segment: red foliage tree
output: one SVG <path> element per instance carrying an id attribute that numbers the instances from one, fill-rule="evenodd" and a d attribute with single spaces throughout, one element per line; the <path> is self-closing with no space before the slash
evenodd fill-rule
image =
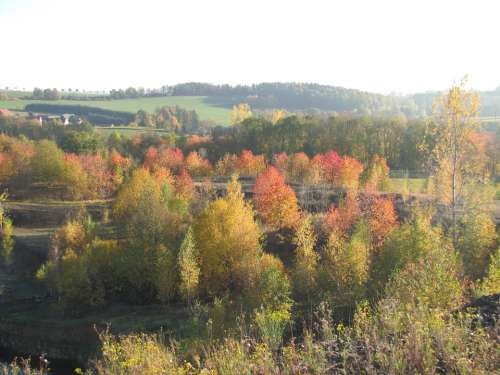
<path id="1" fill-rule="evenodd" d="M 188 172 L 183 168 L 180 173 L 175 177 L 174 182 L 174 191 L 177 196 L 188 201 L 194 196 L 195 191 L 195 187 L 192 179 Z"/>
<path id="2" fill-rule="evenodd" d="M 323 229 L 328 235 L 334 233 L 343 237 L 347 236 L 360 216 L 360 204 L 358 196 L 352 192 L 348 192 L 343 200 L 339 204 L 339 208 L 332 204 L 326 216 L 323 225 Z"/>
<path id="3" fill-rule="evenodd" d="M 255 205 L 258 213 L 265 223 L 271 228 L 276 230 L 287 227 L 294 227 L 300 217 L 298 204 L 296 196 L 292 188 L 287 185 L 284 178 L 274 166 L 269 166 L 262 174 L 257 177 L 253 192 Z"/>
<path id="4" fill-rule="evenodd" d="M 88 187 L 93 197 L 105 198 L 110 196 L 116 191 L 117 187 L 114 180 L 113 175 L 108 168 L 108 164 L 101 154 L 97 154 L 93 155 L 79 155 L 78 157 L 80 164 L 87 175 Z"/>
<path id="5" fill-rule="evenodd" d="M 321 175 L 323 180 L 328 183 L 335 185 L 337 181 L 339 173 L 342 163 L 342 159 L 335 151 L 331 151 L 324 154 L 318 154 L 313 158 L 313 162 L 317 164 L 321 171 Z"/>
<path id="6" fill-rule="evenodd" d="M 179 148 L 164 148 L 160 150 L 151 146 L 146 152 L 144 158 L 144 167 L 153 172 L 156 168 L 166 168 L 171 170 L 174 174 L 180 173 L 184 166 L 184 156 L 182 152 Z"/>

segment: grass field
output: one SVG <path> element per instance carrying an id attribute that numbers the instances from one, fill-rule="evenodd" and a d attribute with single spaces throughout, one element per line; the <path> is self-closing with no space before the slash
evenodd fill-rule
<path id="1" fill-rule="evenodd" d="M 169 97 L 137 98 L 135 99 L 103 100 L 89 101 L 91 100 L 61 100 L 53 101 L 16 99 L 14 100 L 0 101 L 0 108 L 4 108 L 21 111 L 29 104 L 39 104 L 43 103 L 63 105 L 78 105 L 96 107 L 105 109 L 135 113 L 140 109 L 151 112 L 163 106 L 170 106 L 177 105 L 185 109 L 192 110 L 196 110 L 201 120 L 211 120 L 220 125 L 225 125 L 229 124 L 230 118 L 230 110 L 225 108 L 217 107 L 207 104 L 204 96 L 171 96 Z"/>
<path id="2" fill-rule="evenodd" d="M 131 137 L 137 134 L 150 133 L 157 133 L 161 136 L 163 134 L 167 134 L 170 132 L 165 130 L 159 129 L 152 129 L 132 127 L 107 127 L 95 126 L 95 130 L 105 138 L 109 137 L 113 132 L 117 132 L 126 137 Z"/>

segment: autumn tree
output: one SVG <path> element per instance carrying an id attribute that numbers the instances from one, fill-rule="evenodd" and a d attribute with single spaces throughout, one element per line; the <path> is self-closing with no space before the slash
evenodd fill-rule
<path id="1" fill-rule="evenodd" d="M 175 198 L 171 187 L 167 185 L 161 185 L 157 179 L 146 170 L 141 168 L 135 171 L 129 180 L 120 191 L 116 199 L 113 209 L 118 231 L 122 239 L 120 243 L 122 248 L 121 257 L 121 269 L 123 289 L 122 297 L 131 302 L 151 302 L 158 299 L 164 303 L 170 301 L 175 296 L 177 285 L 177 263 L 176 244 L 185 227 L 185 212 L 177 209 L 177 205 L 171 203 Z"/>
<path id="2" fill-rule="evenodd" d="M 200 266 L 200 290 L 204 295 L 213 296 L 220 295 L 227 291 L 241 292 L 251 287 L 255 282 L 254 267 L 262 251 L 260 244 L 261 231 L 254 219 L 254 212 L 252 208 L 245 200 L 236 176 L 233 176 L 227 188 L 227 197 L 210 202 L 204 211 L 193 223 L 193 230 L 199 252 Z"/>
<path id="3" fill-rule="evenodd" d="M 295 252 L 295 263 L 293 271 L 293 286 L 298 300 L 304 300 L 310 305 L 314 294 L 316 293 L 317 275 L 317 268 L 319 257 L 315 250 L 316 238 L 310 215 L 306 215 L 301 221 L 295 233 L 293 242 L 296 247 Z"/>
<path id="4" fill-rule="evenodd" d="M 346 237 L 350 234 L 353 227 L 360 217 L 361 214 L 360 209 L 360 203 L 356 192 L 347 192 L 345 196 L 340 201 L 338 207 L 332 204 L 327 213 L 324 220 L 323 227 L 324 232 L 328 235 L 334 233 L 339 237 Z"/>
<path id="5" fill-rule="evenodd" d="M 231 113 L 231 123 L 234 124 L 238 124 L 242 122 L 246 119 L 252 117 L 252 113 L 250 107 L 247 103 L 241 103 L 236 106 L 233 106 Z"/>
<path id="6" fill-rule="evenodd" d="M 378 248 L 397 225 L 397 216 L 394 205 L 393 199 L 380 196 L 369 196 L 363 200 L 361 208 L 369 229 L 371 240 L 374 247 Z"/>
<path id="7" fill-rule="evenodd" d="M 458 230 L 457 241 L 457 247 L 462 256 L 465 273 L 473 279 L 471 280 L 476 280 L 484 276 L 486 272 L 489 259 L 496 247 L 497 243 L 497 233 L 495 223 L 487 213 L 480 213 L 475 215 L 468 213 L 460 220 L 461 224 Z"/>
<path id="8" fill-rule="evenodd" d="M 365 173 L 364 180 L 365 189 L 369 191 L 387 191 L 389 187 L 389 168 L 385 159 L 378 155 L 374 155 L 371 160 Z"/>
<path id="9" fill-rule="evenodd" d="M 287 325 L 291 321 L 291 316 L 292 299 L 290 298 L 291 290 L 290 282 L 281 261 L 269 254 L 264 254 L 260 260 L 260 272 L 256 288 L 259 299 L 259 308 L 255 310 L 255 320 L 261 339 L 273 352 L 277 351 L 282 341 L 283 334 Z"/>
<path id="10" fill-rule="evenodd" d="M 435 180 L 439 187 L 438 192 L 441 199 L 451 207 L 453 239 L 456 245 L 457 237 L 456 225 L 457 221 L 457 212 L 464 199 L 464 187 L 468 184 L 476 182 L 480 172 L 474 164 L 469 148 L 471 137 L 479 125 L 478 117 L 480 101 L 478 94 L 465 90 L 465 78 L 461 83 L 450 88 L 446 95 L 437 99 L 434 106 L 436 124 L 429 131 L 434 132 L 437 139 L 432 151 Z"/>
<path id="11" fill-rule="evenodd" d="M 114 149 L 112 149 L 111 154 L 109 160 L 110 166 L 110 170 L 112 175 L 113 181 L 114 186 L 116 187 L 120 186 L 123 182 L 125 178 L 129 176 L 132 165 L 132 159 L 128 157 L 124 157 L 124 156 Z"/>
<path id="12" fill-rule="evenodd" d="M 277 168 L 280 173 L 288 178 L 289 161 L 289 157 L 288 156 L 285 152 L 281 152 L 281 153 L 273 155 L 272 164 Z"/>
<path id="13" fill-rule="evenodd" d="M 345 189 L 350 190 L 357 190 L 359 186 L 359 182 L 360 176 L 363 171 L 363 165 L 357 160 L 347 156 L 343 156 L 338 174 L 337 185 Z"/>
<path id="14" fill-rule="evenodd" d="M 153 171 L 157 168 L 165 168 L 170 170 L 174 173 L 179 173 L 183 169 L 184 165 L 184 156 L 181 150 L 177 148 L 164 148 L 160 150 L 154 147 L 149 147 L 144 156 L 144 167 L 152 171 Z"/>
<path id="15" fill-rule="evenodd" d="M 160 244 L 174 244 L 182 233 L 185 221 L 185 206 L 176 203 L 177 199 L 174 192 L 174 188 L 168 184 L 168 180 L 159 179 L 144 169 L 140 168 L 133 173 L 130 179 L 122 188 L 118 194 L 113 207 L 113 213 L 118 225 L 118 229 L 122 236 L 129 241 L 139 244 L 144 247 L 156 247 Z"/>
<path id="16" fill-rule="evenodd" d="M 226 153 L 222 158 L 217 161 L 215 169 L 215 173 L 219 176 L 230 176 L 238 172 L 238 155 Z"/>
<path id="17" fill-rule="evenodd" d="M 480 285 L 480 293 L 486 295 L 491 295 L 500 293 L 500 248 L 498 248 L 491 256 L 488 268 L 485 277 Z"/>
<path id="18" fill-rule="evenodd" d="M 313 162 L 318 165 L 318 166 L 321 171 L 321 176 L 324 181 L 332 185 L 337 184 L 339 172 L 342 164 L 342 159 L 337 152 L 333 151 L 328 152 L 323 154 L 318 154 L 313 158 Z"/>
<path id="19" fill-rule="evenodd" d="M 149 272 L 145 278 L 136 273 L 136 277 L 139 278 L 140 284 L 133 286 L 141 292 L 140 286 L 150 289 L 152 284 L 156 289 L 156 297 L 164 304 L 174 299 L 177 294 L 179 281 L 177 263 L 177 255 L 173 248 L 169 248 L 161 243 L 160 245 L 145 254 L 145 258 L 150 260 L 150 262 L 138 262 L 139 268 L 133 267 L 141 272 Z M 134 278 L 127 275 L 128 279 L 133 282 Z M 152 274 L 154 278 L 151 283 L 149 279 Z M 152 294 L 151 299 L 155 298 Z"/>
<path id="20" fill-rule="evenodd" d="M 195 151 L 191 151 L 185 160 L 185 166 L 187 170 L 191 176 L 205 176 L 209 175 L 212 169 L 212 166 L 208 160 L 201 157 L 199 153 Z"/>
<path id="21" fill-rule="evenodd" d="M 163 241 L 165 236 L 164 225 L 166 225 L 164 204 L 162 201 L 161 190 L 160 186 L 149 172 L 143 169 L 138 169 L 133 174 L 130 180 L 119 193 L 115 202 L 113 209 L 114 215 L 119 223 L 119 228 L 127 238 L 140 240 L 141 242 L 153 245 L 157 245 Z"/>
<path id="22" fill-rule="evenodd" d="M 411 213 L 410 217 L 398 228 L 392 231 L 375 256 L 371 276 L 371 289 L 373 293 L 378 294 L 382 293 L 388 280 L 393 276 L 395 272 L 404 268 L 408 264 L 427 257 L 434 251 L 444 251 L 451 252 L 450 245 L 440 229 L 431 225 L 431 215 L 427 212 L 418 210 Z"/>
<path id="23" fill-rule="evenodd" d="M 34 182 L 42 183 L 53 186 L 61 183 L 65 172 L 64 155 L 63 151 L 59 149 L 53 141 L 46 140 L 42 140 L 35 144 L 35 149 L 33 157 L 31 159 L 31 169 Z"/>
<path id="24" fill-rule="evenodd" d="M 315 172 L 316 171 L 309 158 L 305 153 L 301 152 L 293 154 L 289 157 L 288 170 L 288 174 L 291 180 L 299 181 L 305 183 L 318 182 L 318 177 Z"/>
<path id="25" fill-rule="evenodd" d="M 178 256 L 178 260 L 180 279 L 180 284 L 179 288 L 182 295 L 190 305 L 192 300 L 197 294 L 199 284 L 200 270 L 197 251 L 192 228 L 190 227 L 187 232 L 181 246 Z"/>
<path id="26" fill-rule="evenodd" d="M 30 174 L 29 168 L 32 157 L 35 151 L 34 144 L 30 142 L 5 135 L 6 134 L 0 134 L 0 182 L 5 183 L 12 183 L 15 178 L 16 177 Z"/>
<path id="27" fill-rule="evenodd" d="M 12 264 L 12 254 L 14 247 L 15 243 L 13 237 L 13 229 L 12 220 L 6 216 L 3 206 L 3 202 L 7 199 L 7 193 L 0 194 L 0 225 L 1 247 L 1 255 L 0 260 L 4 265 L 8 266 Z"/>
<path id="28" fill-rule="evenodd" d="M 288 114 L 288 113 L 286 110 L 282 109 L 276 109 L 272 111 L 270 118 L 272 124 L 276 124 L 281 120 L 285 118 Z"/>
<path id="29" fill-rule="evenodd" d="M 324 250 L 324 260 L 321 265 L 320 274 L 320 283 L 322 291 L 324 291 L 335 307 L 349 314 L 354 308 L 357 303 L 366 297 L 367 285 L 370 267 L 370 237 L 367 225 L 362 219 L 357 224 L 350 239 L 346 239 L 339 237 L 334 231 L 329 237 Z"/>
<path id="30" fill-rule="evenodd" d="M 153 116 L 149 113 L 143 110 L 140 110 L 136 113 L 135 118 L 135 122 L 138 126 L 148 128 L 154 128 L 156 124 L 155 124 Z"/>
<path id="31" fill-rule="evenodd" d="M 266 225 L 275 230 L 295 226 L 299 218 L 299 209 L 296 196 L 292 188 L 286 184 L 284 177 L 278 171 L 274 166 L 269 166 L 266 171 L 257 177 L 253 192 L 256 209 Z"/>
<path id="32" fill-rule="evenodd" d="M 248 150 L 242 150 L 237 160 L 237 170 L 240 175 L 245 176 L 256 176 L 263 171 L 266 167 L 265 159 L 263 155 L 254 155 L 252 151 Z"/>

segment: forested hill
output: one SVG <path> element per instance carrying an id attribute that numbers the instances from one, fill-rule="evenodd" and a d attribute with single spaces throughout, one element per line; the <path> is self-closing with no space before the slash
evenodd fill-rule
<path id="1" fill-rule="evenodd" d="M 283 108 L 292 111 L 304 111 L 316 109 L 322 111 L 353 112 L 367 113 L 374 112 L 404 112 L 414 116 L 416 110 L 406 98 L 370 93 L 358 90 L 340 87 L 309 83 L 264 83 L 246 86 L 215 85 L 195 82 L 175 85 L 169 89 L 172 96 L 206 96 L 208 101 L 212 104 L 227 107 L 246 101 L 252 108 L 261 109 Z"/>
<path id="2" fill-rule="evenodd" d="M 340 87 L 310 83 L 264 83 L 252 85 L 242 85 L 234 86 L 192 82 L 179 84 L 168 88 L 168 94 L 176 96 L 206 96 L 208 102 L 216 106 L 230 107 L 241 102 L 245 102 L 255 109 L 264 109 L 282 108 L 292 111 L 323 111 L 354 112 L 362 114 L 394 114 L 402 112 L 409 117 L 425 116 L 431 113 L 433 100 L 438 93 L 434 92 L 419 93 L 405 96 L 393 95 L 384 95 Z M 500 87 L 495 90 L 480 92 L 482 104 L 481 116 L 495 116 L 500 115 Z"/>

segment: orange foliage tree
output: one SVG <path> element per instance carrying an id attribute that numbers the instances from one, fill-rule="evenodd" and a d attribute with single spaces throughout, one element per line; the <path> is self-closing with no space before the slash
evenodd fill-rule
<path id="1" fill-rule="evenodd" d="M 379 196 L 371 196 L 363 200 L 362 209 L 365 214 L 372 242 L 375 247 L 379 247 L 384 242 L 387 237 L 398 224 L 396 211 L 392 199 Z"/>
<path id="2" fill-rule="evenodd" d="M 277 168 L 280 173 L 288 178 L 288 169 L 289 159 L 288 155 L 284 152 L 280 153 L 273 156 L 273 165 Z"/>
<path id="3" fill-rule="evenodd" d="M 187 171 L 183 169 L 174 179 L 174 191 L 177 196 L 182 199 L 188 201 L 194 196 L 195 192 L 195 187 L 193 181 L 191 177 Z"/>
<path id="4" fill-rule="evenodd" d="M 294 227 L 299 218 L 299 209 L 296 195 L 291 187 L 287 185 L 284 178 L 275 167 L 270 166 L 262 174 L 257 177 L 253 192 L 255 205 L 258 213 L 266 224 L 273 229 L 279 229 L 287 227 Z"/>
<path id="5" fill-rule="evenodd" d="M 350 232 L 360 216 L 360 204 L 358 196 L 353 192 L 348 192 L 342 201 L 341 199 L 338 207 L 332 205 L 326 215 L 323 225 L 323 230 L 328 234 L 335 233 L 339 237 L 346 237 L 349 232 Z"/>
<path id="6" fill-rule="evenodd" d="M 314 157 L 312 164 L 319 168 L 321 177 L 323 181 L 334 186 L 341 187 L 350 190 L 358 189 L 359 183 L 359 177 L 363 170 L 363 167 L 361 163 L 355 159 L 347 156 L 341 158 L 335 151 L 331 151 L 324 154 L 319 154 Z"/>
<path id="7" fill-rule="evenodd" d="M 182 169 L 184 165 L 184 156 L 182 152 L 179 148 L 166 148 L 159 150 L 151 146 L 146 152 L 144 158 L 144 167 L 152 171 L 156 168 L 166 168 L 170 169 L 174 173 L 179 173 Z"/>
<path id="8" fill-rule="evenodd" d="M 359 186 L 359 182 L 360 176 L 363 171 L 363 165 L 357 160 L 353 158 L 345 156 L 342 160 L 341 167 L 339 171 L 338 181 L 337 184 L 341 187 L 350 190 L 356 190 Z"/>
<path id="9" fill-rule="evenodd" d="M 210 174 L 212 170 L 212 166 L 210 162 L 206 159 L 202 158 L 198 152 L 193 151 L 188 154 L 185 160 L 185 167 L 189 174 L 193 176 L 206 176 Z"/>
<path id="10" fill-rule="evenodd" d="M 255 155 L 249 150 L 243 150 L 239 156 L 237 164 L 239 174 L 243 176 L 256 176 L 263 171 L 266 167 L 265 159 L 263 155 Z"/>

